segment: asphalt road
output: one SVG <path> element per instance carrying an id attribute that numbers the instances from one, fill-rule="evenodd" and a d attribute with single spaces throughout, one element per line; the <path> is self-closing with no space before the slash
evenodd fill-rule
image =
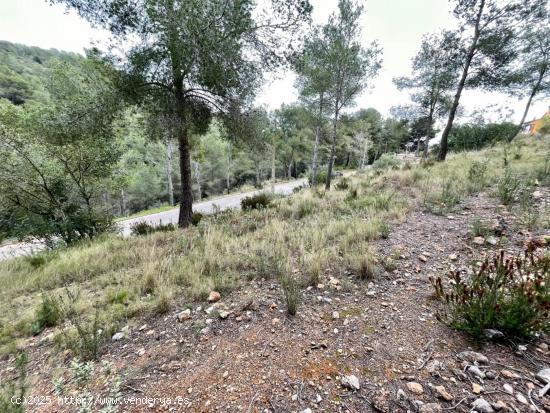
<path id="1" fill-rule="evenodd" d="M 131 219 L 123 220 L 118 222 L 120 233 L 124 236 L 129 236 L 131 233 L 131 227 L 138 222 L 146 222 L 151 225 L 167 224 L 170 223 L 177 224 L 178 220 L 179 209 L 176 208 L 171 210 Z M 242 199 L 248 196 L 262 192 L 263 191 L 252 191 L 224 196 L 213 200 L 196 203 L 192 206 L 194 211 L 209 214 L 216 210 L 224 210 L 230 208 L 240 208 L 240 203 Z M 0 260 L 31 254 L 46 248 L 40 241 L 30 242 L 8 244 L 0 247 Z M 300 179 L 295 181 L 280 183 L 275 185 L 275 193 L 285 195 L 291 194 L 294 188 L 307 184 L 307 179 Z M 271 191 L 271 185 L 266 184 L 264 192 Z"/>
<path id="2" fill-rule="evenodd" d="M 265 189 L 261 191 L 253 191 L 229 195 L 214 199 L 214 200 L 196 203 L 193 206 L 193 211 L 205 214 L 213 213 L 216 209 L 221 210 L 232 208 L 240 208 L 240 203 L 243 198 L 262 192 L 267 192 L 271 191 L 271 185 L 266 184 Z M 132 219 L 124 220 L 119 222 L 119 226 L 122 234 L 126 236 L 130 235 L 132 226 L 139 222 L 146 222 L 151 225 L 168 224 L 168 223 L 177 224 L 178 220 L 179 208 L 175 209 Z M 308 183 L 306 179 L 301 179 L 295 181 L 280 183 L 275 185 L 275 193 L 285 195 L 291 194 L 294 188 Z"/>

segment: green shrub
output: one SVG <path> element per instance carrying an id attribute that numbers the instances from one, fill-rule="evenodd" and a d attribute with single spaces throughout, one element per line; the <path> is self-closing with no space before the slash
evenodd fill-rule
<path id="1" fill-rule="evenodd" d="M 364 255 L 359 255 L 353 258 L 351 264 L 351 271 L 361 280 L 365 281 L 369 281 L 374 279 L 378 271 L 374 262 L 371 256 L 367 254 L 362 254 Z"/>
<path id="2" fill-rule="evenodd" d="M 335 188 L 338 190 L 347 190 L 350 186 L 350 182 L 349 178 L 343 177 L 335 184 Z"/>
<path id="3" fill-rule="evenodd" d="M 318 170 L 317 172 L 316 181 L 316 185 L 324 185 L 326 181 L 328 173 L 327 170 L 322 169 L 324 170 Z M 312 172 L 309 173 L 308 179 L 309 185 L 312 186 Z"/>
<path id="4" fill-rule="evenodd" d="M 139 236 L 148 235 L 157 232 L 166 232 L 173 231 L 177 228 L 173 224 L 169 223 L 170 224 L 162 224 L 162 222 L 158 225 L 152 225 L 144 221 L 135 223 L 131 227 L 131 234 Z"/>
<path id="5" fill-rule="evenodd" d="M 297 310 L 300 300 L 300 286 L 297 280 L 293 276 L 285 274 L 280 279 L 281 286 L 283 290 L 288 315 L 294 316 L 297 312 Z"/>
<path id="6" fill-rule="evenodd" d="M 246 211 L 246 210 L 263 209 L 269 207 L 271 203 L 271 196 L 266 193 L 258 193 L 258 194 L 243 198 L 241 201 L 241 208 Z"/>
<path id="7" fill-rule="evenodd" d="M 508 141 L 516 135 L 518 131 L 517 125 L 509 122 L 503 122 L 505 123 L 481 125 L 456 125 L 452 130 L 448 142 L 449 150 L 456 151 L 461 151 L 479 149 L 488 146 L 493 145 L 498 142 L 504 142 Z"/>
<path id="8" fill-rule="evenodd" d="M 426 209 L 435 214 L 445 214 L 452 210 L 460 201 L 461 197 L 456 187 L 456 182 L 450 178 L 443 181 L 441 191 L 437 193 L 427 193 L 424 199 L 424 205 Z"/>
<path id="9" fill-rule="evenodd" d="M 384 154 L 374 162 L 372 166 L 374 170 L 379 171 L 383 171 L 389 169 L 395 169 L 399 168 L 400 164 L 400 161 L 393 155 L 388 154 Z"/>
<path id="10" fill-rule="evenodd" d="M 200 223 L 204 216 L 202 213 L 198 212 L 194 212 L 192 215 L 191 219 L 192 225 L 196 226 Z"/>
<path id="11" fill-rule="evenodd" d="M 500 200 L 502 204 L 506 205 L 510 205 L 514 201 L 521 183 L 520 177 L 509 168 L 506 168 L 504 174 L 498 182 L 497 189 Z"/>
<path id="12" fill-rule="evenodd" d="M 25 405 L 23 401 L 27 392 L 27 371 L 28 357 L 26 353 L 23 352 L 18 354 L 15 361 L 15 367 L 18 377 L 16 380 L 9 382 L 0 382 L 0 412 L 5 413 L 25 413 Z"/>
<path id="13" fill-rule="evenodd" d="M 486 237 L 493 233 L 493 231 L 487 223 L 479 218 L 480 217 L 474 217 L 470 227 L 471 232 L 474 237 L 479 237 L 477 236 Z"/>
<path id="14" fill-rule="evenodd" d="M 298 203 L 297 208 L 294 214 L 294 218 L 299 219 L 301 219 L 307 216 L 312 214 L 314 212 L 316 204 L 310 199 L 303 199 Z"/>
<path id="15" fill-rule="evenodd" d="M 448 288 L 444 287 L 440 276 L 436 279 L 430 278 L 436 296 L 445 301 L 445 312 L 441 318 L 458 330 L 467 332 L 477 339 L 482 339 L 487 329 L 496 329 L 511 338 L 527 338 L 540 331 L 548 331 L 550 317 L 550 260 L 532 245 L 527 248 L 523 256 L 507 257 L 502 250 L 492 260 L 486 259 L 479 269 L 475 269 L 471 279 L 466 279 L 457 270 L 450 273 L 451 284 Z"/>
<path id="16" fill-rule="evenodd" d="M 32 331 L 34 335 L 41 333 L 45 328 L 50 327 L 56 326 L 62 318 L 62 312 L 60 304 L 57 299 L 46 294 L 42 294 L 42 300 L 41 304 L 36 311 L 35 320 L 32 326 Z"/>
<path id="17" fill-rule="evenodd" d="M 78 312 L 76 305 L 78 298 L 67 289 L 66 291 L 68 302 L 64 303 L 63 312 L 64 316 L 70 321 L 73 329 L 67 329 L 62 332 L 64 345 L 72 351 L 73 355 L 85 361 L 96 360 L 100 354 L 101 348 L 105 341 L 105 332 L 100 319 L 99 308 L 95 308 L 93 318 L 90 320 Z"/>
<path id="18" fill-rule="evenodd" d="M 525 228 L 531 230 L 535 229 L 538 223 L 539 219 L 539 212 L 534 204 L 533 199 L 533 188 L 529 185 L 527 185 L 518 190 L 518 195 L 520 207 L 520 213 L 518 219 L 519 224 Z"/>
<path id="19" fill-rule="evenodd" d="M 487 162 L 473 161 L 468 171 L 468 179 L 472 186 L 472 192 L 478 191 L 485 187 L 487 180 L 487 171 L 488 167 Z"/>

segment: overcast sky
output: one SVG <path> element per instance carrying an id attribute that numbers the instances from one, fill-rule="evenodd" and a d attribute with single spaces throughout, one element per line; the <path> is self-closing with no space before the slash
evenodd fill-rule
<path id="1" fill-rule="evenodd" d="M 409 95 L 405 92 L 399 92 L 392 83 L 393 77 L 409 74 L 411 60 L 419 48 L 422 34 L 436 31 L 454 25 L 448 2 L 444 0 L 365 0 L 365 13 L 362 19 L 363 39 L 366 44 L 377 39 L 383 48 L 383 67 L 378 77 L 372 81 L 372 88 L 361 95 L 356 102 L 356 108 L 374 107 L 385 115 L 389 115 L 389 111 L 392 106 L 407 104 Z M 66 14 L 62 6 L 49 6 L 45 0 L 0 0 L 0 39 L 23 44 L 82 53 L 84 48 L 89 47 L 92 41 L 102 43 L 106 42 L 109 36 L 106 32 L 93 28 L 86 22 L 73 13 Z M 466 91 L 461 102 L 467 113 L 476 110 L 491 113 L 490 107 L 494 105 L 510 107 L 516 112 L 511 120 L 519 121 L 525 102 L 501 94 L 476 91 Z M 267 83 L 257 98 L 258 104 L 263 104 L 272 109 L 279 107 L 283 103 L 290 103 L 296 100 L 297 96 L 294 86 L 294 74 L 290 73 L 279 73 Z M 337 0 L 310 0 L 314 7 L 313 16 L 314 23 L 323 24 L 337 7 Z M 549 102 L 539 101 L 533 105 L 527 120 L 542 116 L 547 109 Z"/>

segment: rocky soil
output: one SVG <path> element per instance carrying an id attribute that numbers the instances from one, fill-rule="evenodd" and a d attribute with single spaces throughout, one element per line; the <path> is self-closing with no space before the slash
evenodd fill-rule
<path id="1" fill-rule="evenodd" d="M 197 303 L 188 308 L 181 302 L 166 316 L 141 320 L 120 332 L 109 345 L 103 359 L 113 361 L 122 375 L 122 396 L 140 398 L 184 398 L 184 404 L 163 406 L 156 400 L 139 406 L 122 404 L 120 412 L 370 412 L 550 412 L 550 392 L 543 395 L 550 368 L 550 338 L 543 335 L 532 342 L 510 343 L 490 342 L 480 349 L 464 335 L 453 330 L 436 319 L 439 302 L 434 299 L 428 277 L 446 274 L 451 269 L 466 269 L 474 262 L 501 248 L 518 254 L 528 239 L 543 234 L 518 231 L 516 217 L 486 194 L 466 199 L 452 216 L 438 216 L 418 211 L 412 212 L 403 223 L 395 225 L 389 237 L 376 244 L 380 257 L 380 272 L 372 281 L 359 281 L 348 273 L 333 274 L 305 291 L 296 317 L 287 318 L 280 288 L 273 280 L 253 280 L 245 288 L 227 295 L 212 294 L 209 303 Z M 55 395 L 51 379 L 52 369 L 64 361 L 43 336 L 29 341 L 32 395 Z M 494 233 L 486 238 L 474 238 L 469 229 L 475 217 L 488 221 Z M 52 403 L 28 407 L 30 412 L 76 411 L 74 407 Z M 9 363 L 2 362 L 0 378 L 9 376 Z M 545 191 L 538 198 L 539 207 L 549 200 Z M 96 381 L 96 391 L 100 393 L 106 388 Z"/>

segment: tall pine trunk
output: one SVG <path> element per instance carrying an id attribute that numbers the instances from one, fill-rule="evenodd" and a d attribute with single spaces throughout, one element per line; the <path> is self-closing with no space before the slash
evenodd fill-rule
<path id="1" fill-rule="evenodd" d="M 202 195 L 201 178 L 200 165 L 198 161 L 195 161 L 191 163 L 194 164 L 194 173 L 197 185 L 197 193 L 198 195 L 197 200 L 200 201 L 202 200 Z"/>
<path id="2" fill-rule="evenodd" d="M 369 142 L 368 137 L 365 137 L 363 148 L 363 150 L 361 160 L 361 168 L 359 169 L 365 169 L 368 163 L 368 146 Z"/>
<path id="3" fill-rule="evenodd" d="M 172 142 L 170 138 L 168 138 L 166 143 L 167 147 L 166 160 L 166 167 L 167 189 L 169 197 L 169 202 L 170 206 L 174 206 L 174 194 L 172 174 L 172 163 L 173 151 Z"/>
<path id="4" fill-rule="evenodd" d="M 542 71 L 539 73 L 539 77 L 536 84 L 533 88 L 531 92 L 528 100 L 521 120 L 519 124 L 519 128 L 521 129 L 521 128 L 525 122 L 526 119 L 531 105 L 534 98 L 539 89 L 543 79 L 545 73 L 546 72 Z"/>
<path id="5" fill-rule="evenodd" d="M 180 161 L 181 189 L 180 196 L 180 207 L 178 223 L 180 228 L 187 228 L 191 223 L 193 198 L 192 189 L 192 176 L 191 171 L 190 148 L 187 125 L 182 121 L 178 138 Z"/>
<path id="6" fill-rule="evenodd" d="M 275 192 L 275 188 L 276 170 L 276 149 L 275 134 L 273 134 L 272 139 L 272 151 L 271 178 L 272 184 L 271 188 L 272 192 Z"/>
<path id="7" fill-rule="evenodd" d="M 322 120 L 323 110 L 323 105 L 324 93 L 322 92 L 320 93 L 319 114 L 317 124 L 315 131 L 315 141 L 313 150 L 312 167 L 312 177 L 311 182 L 312 186 L 315 186 L 317 182 L 318 162 L 318 155 L 320 143 L 321 131 Z"/>
<path id="8" fill-rule="evenodd" d="M 332 173 L 335 155 L 335 151 L 337 136 L 337 132 L 339 112 L 338 107 L 339 103 L 337 100 L 335 114 L 333 124 L 333 132 L 331 150 L 326 180 L 325 189 L 329 191 L 331 184 Z"/>
<path id="9" fill-rule="evenodd" d="M 427 159 L 429 150 L 429 144 L 431 136 L 432 131 L 433 119 L 433 114 L 434 110 L 431 108 L 428 116 L 428 120 L 427 125 L 428 123 L 428 128 L 426 136 L 426 139 L 423 150 L 423 156 L 426 160 Z"/>
<path id="10" fill-rule="evenodd" d="M 472 41 L 467 54 L 463 70 L 449 115 L 448 121 L 442 135 L 440 147 L 440 151 L 438 157 L 438 161 L 444 161 L 448 150 L 448 137 L 452 128 L 454 120 L 459 104 L 462 92 L 464 88 L 471 63 L 475 53 L 480 35 L 480 24 L 484 9 L 485 4 L 485 0 L 481 0 L 479 10 L 476 19 L 474 34 Z"/>

